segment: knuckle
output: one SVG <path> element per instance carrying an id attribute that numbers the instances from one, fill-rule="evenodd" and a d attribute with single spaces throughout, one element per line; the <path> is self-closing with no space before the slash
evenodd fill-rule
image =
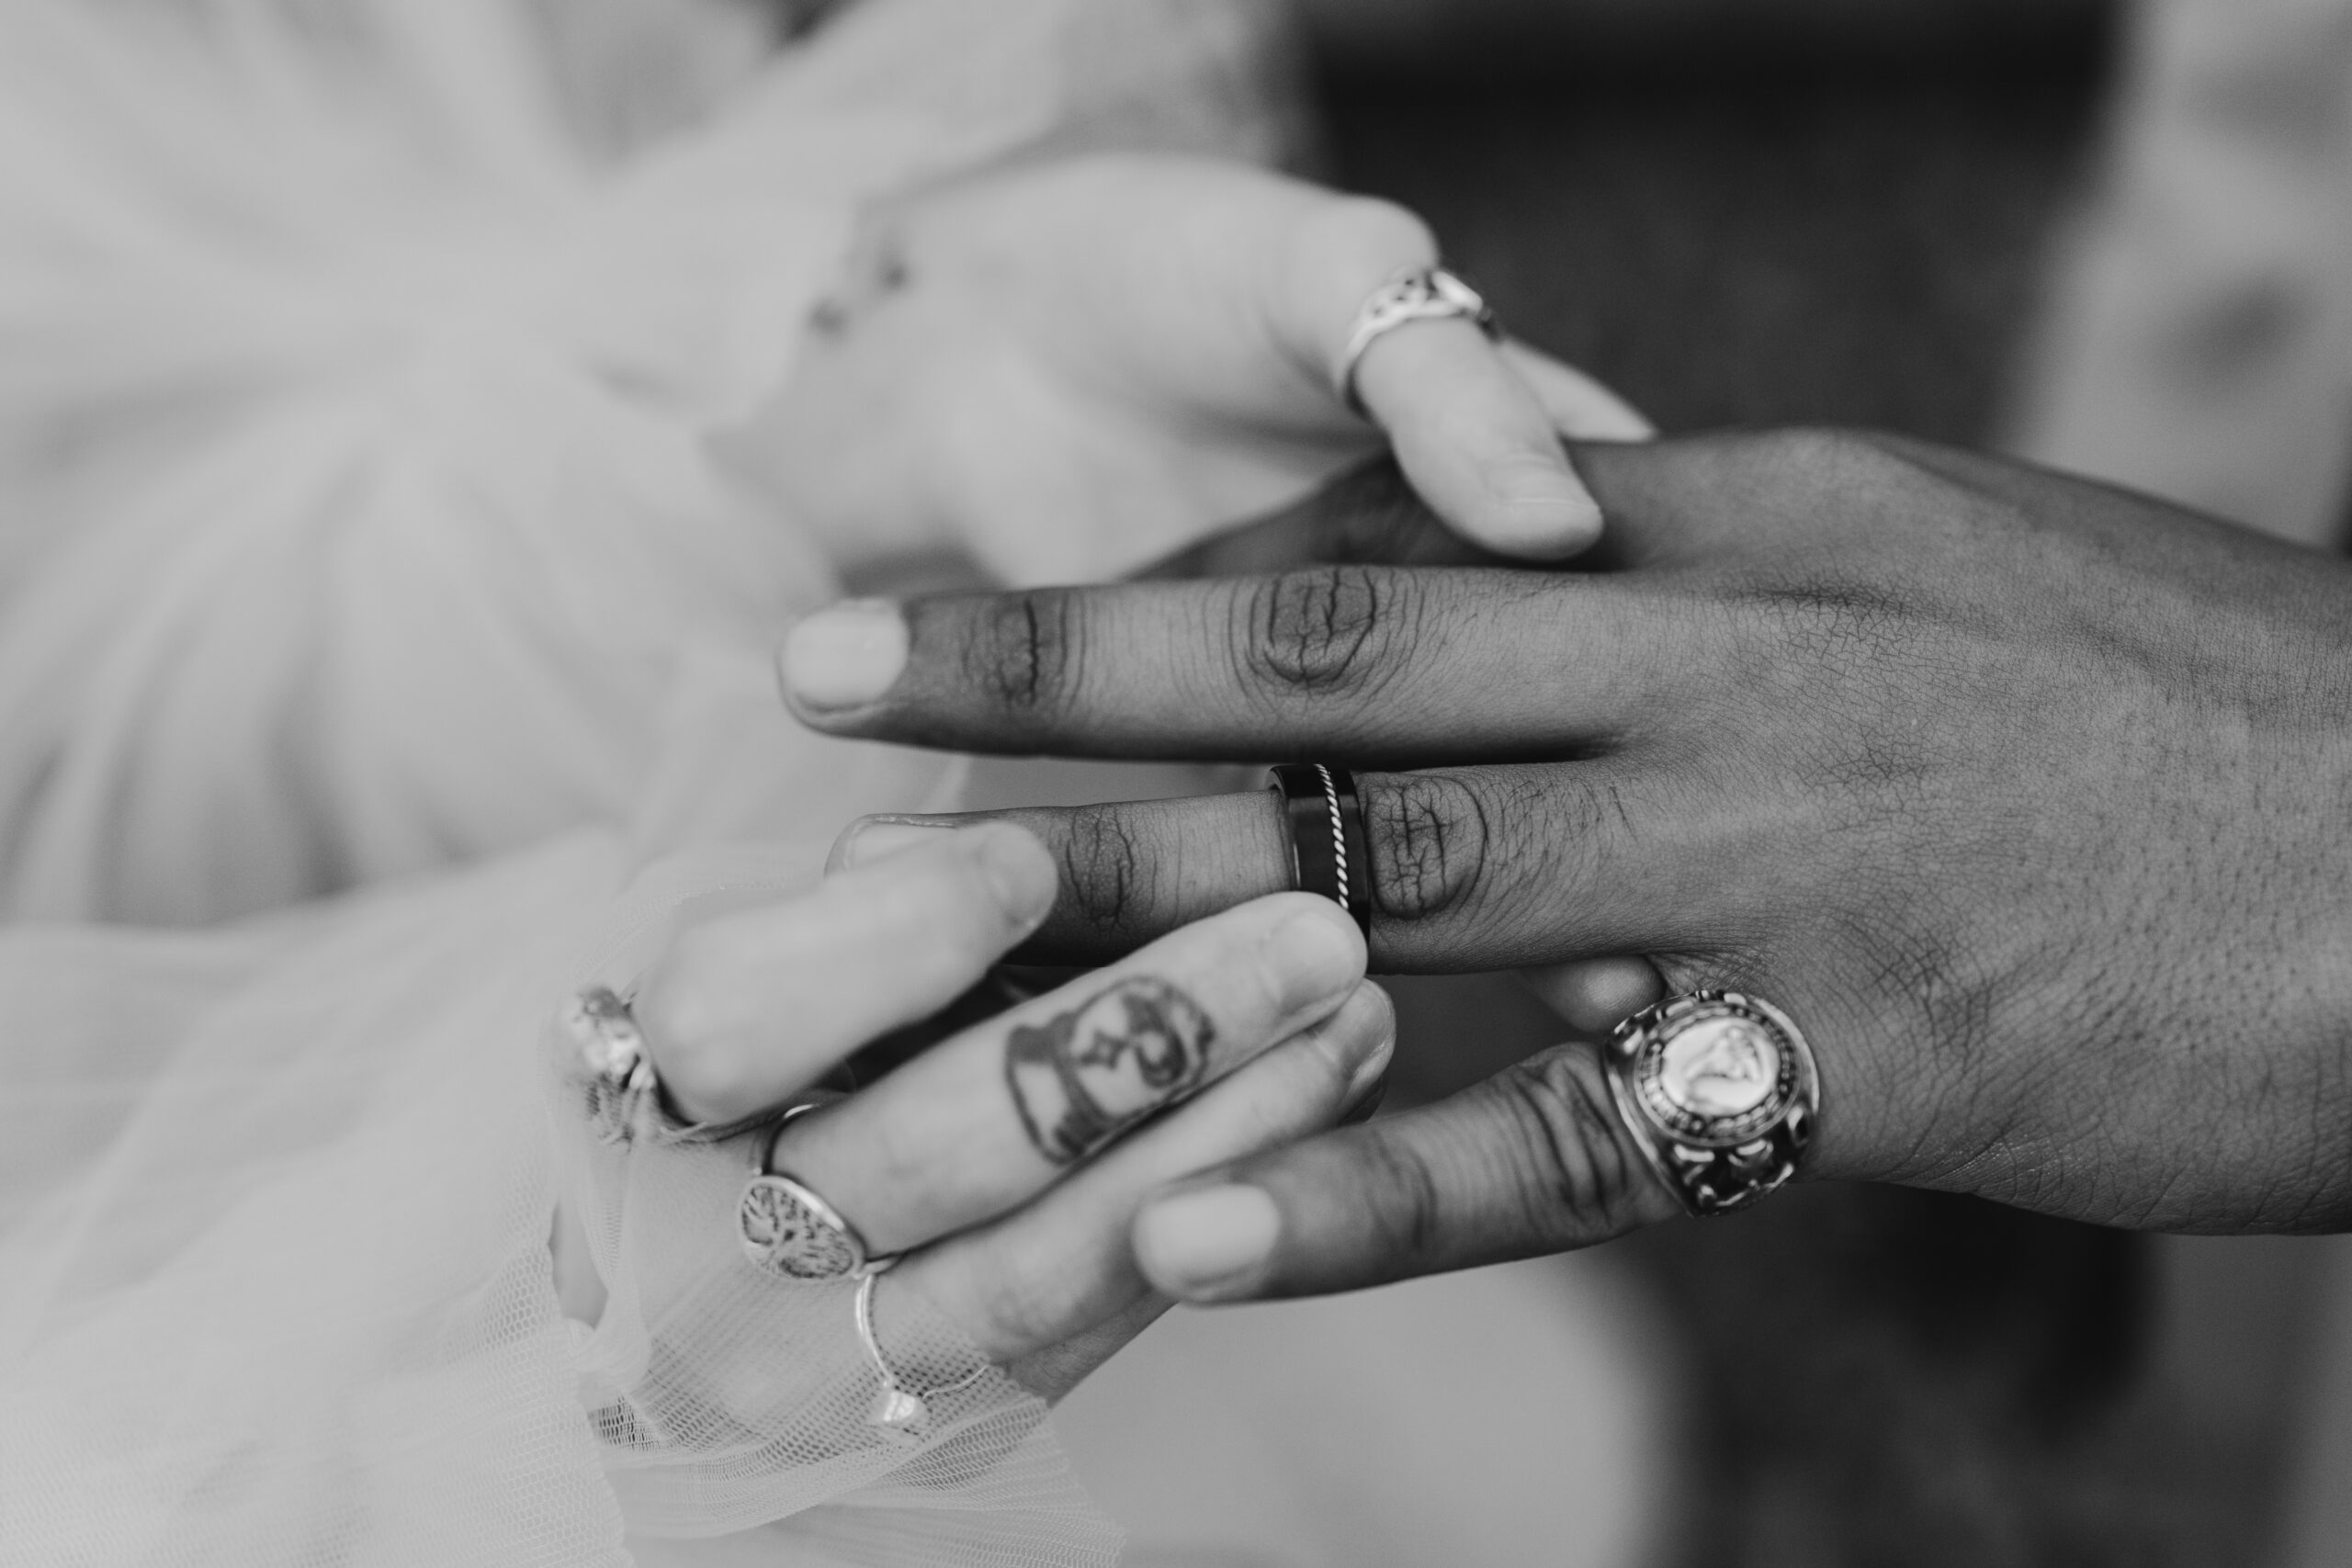
<path id="1" fill-rule="evenodd" d="M 959 660 L 968 685 L 1003 715 L 1046 722 L 1066 711 L 1074 694 L 1079 672 L 1078 600 L 1069 590 L 1039 588 L 984 599 L 967 627 Z"/>
<path id="2" fill-rule="evenodd" d="M 1303 222 L 1300 233 L 1300 260 L 1313 276 L 1347 276 L 1363 270 L 1367 262 L 1384 273 L 1437 254 L 1436 240 L 1428 223 L 1413 211 L 1395 202 L 1374 197 L 1348 196 L 1319 202 Z"/>
<path id="3" fill-rule="evenodd" d="M 1629 1149 L 1596 1065 L 1566 1049 L 1555 1049 L 1512 1067 L 1495 1080 L 1512 1127 L 1505 1146 L 1515 1167 L 1510 1186 L 1525 1207 L 1520 1218 L 1527 1235 L 1566 1242 L 1595 1240 L 1616 1234 L 1637 1223 L 1637 1198 L 1651 1179 L 1638 1155 Z"/>
<path id="4" fill-rule="evenodd" d="M 1491 839 L 1487 808 L 1478 791 L 1460 779 L 1442 774 L 1407 774 L 1358 782 L 1370 842 L 1372 897 L 1376 909 L 1393 921 L 1421 921 L 1456 910 L 1474 897 L 1486 876 Z"/>
<path id="5" fill-rule="evenodd" d="M 1238 601 L 1242 633 L 1235 641 L 1245 689 L 1279 697 L 1306 695 L 1327 700 L 1333 695 L 1367 696 L 1376 692 L 1397 664 L 1396 657 L 1412 618 L 1410 581 L 1397 574 L 1361 566 L 1335 565 L 1290 571 L 1249 582 Z"/>
<path id="6" fill-rule="evenodd" d="M 684 1107 L 730 1113 L 752 1107 L 756 1094 L 755 1064 L 740 1028 L 741 1022 L 713 991 L 710 971 L 688 967 L 666 972 L 641 990 L 631 1008 L 663 1088 Z"/>
<path id="7" fill-rule="evenodd" d="M 1926 613 L 1917 596 L 1895 585 L 1831 573 L 1814 573 L 1758 581 L 1731 592 L 1734 601 L 1758 613 L 1766 645 L 1755 651 L 1775 681 L 1817 683 L 1823 671 L 1844 682 L 1879 689 L 1914 662 L 1915 634 Z M 1792 650 L 1803 656 L 1802 675 L 1787 657 Z"/>
<path id="8" fill-rule="evenodd" d="M 1358 1142 L 1361 1163 L 1354 1175 L 1365 1196 L 1364 1212 L 1371 1216 L 1380 1254 L 1388 1263 L 1383 1273 L 1391 1278 L 1408 1276 L 1421 1261 L 1437 1259 L 1445 1235 L 1439 1182 L 1426 1156 L 1415 1145 L 1374 1127 L 1363 1129 Z"/>
<path id="9" fill-rule="evenodd" d="M 1140 912 L 1154 907 L 1158 867 L 1145 852 L 1128 815 L 1114 805 L 1080 807 L 1070 815 L 1060 852 L 1062 875 L 1069 911 L 1087 926 L 1101 931 L 1119 931 Z"/>
<path id="10" fill-rule="evenodd" d="M 630 1008 L 650 1051 L 665 1076 L 700 1072 L 717 1043 L 729 1033 L 734 1021 L 719 999 L 729 994 L 728 976 L 737 972 L 733 941 L 713 927 L 692 927 L 676 934 L 660 963 L 641 981 Z"/>

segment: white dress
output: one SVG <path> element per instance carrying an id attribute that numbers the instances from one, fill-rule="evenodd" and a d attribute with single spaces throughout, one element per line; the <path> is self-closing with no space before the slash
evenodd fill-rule
<path id="1" fill-rule="evenodd" d="M 1099 1562 L 1119 1537 L 1072 1482 L 1035 1402 L 999 1377 L 945 1401 L 919 1447 L 896 1447 L 862 1420 L 870 1384 L 841 1292 L 783 1284 L 739 1265 L 723 1234 L 741 1172 L 718 1154 L 618 1158 L 583 1136 L 541 1033 L 554 998 L 642 964 L 680 902 L 808 885 L 837 826 L 861 810 L 948 808 L 969 796 L 961 762 L 810 736 L 780 716 L 766 656 L 789 618 L 835 593 L 831 568 L 801 532 L 714 459 L 710 441 L 778 382 L 863 201 L 942 173 L 1056 141 L 1130 139 L 1263 154 L 1276 118 L 1246 110 L 1252 7 L 1202 0 L 870 0 L 775 58 L 719 0 L 0 0 L 0 1563 Z M 1650 1436 L 1628 1377 L 1607 1365 L 1591 1287 L 1547 1279 L 1495 1294 L 1453 1289 L 1435 1332 L 1462 1341 L 1559 1313 L 1554 1347 L 1512 1356 L 1547 1411 L 1500 1417 L 1490 1449 L 1582 1440 L 1590 1488 L 1538 1497 L 1536 1517 L 1583 1531 L 1555 1560 L 1615 1561 L 1636 1527 L 1611 1484 Z M 548 1266 L 558 1201 L 584 1219 L 611 1302 L 593 1333 L 560 1313 Z M 1151 1452 L 1152 1375 L 1133 1373 L 1089 1446 Z M 1347 1535 L 1263 1520 L 1263 1561 L 1315 1561 Z M 1363 1506 L 1444 1519 L 1444 1505 L 1373 1484 Z M 1228 1379 L 1231 1429 L 1272 1422 Z M 1347 1365 L 1325 1387 L 1379 1388 L 1379 1369 Z M 1205 1496 L 1199 1519 L 1261 1529 Z M 1175 1548 L 1236 1544 L 1173 1528 Z"/>

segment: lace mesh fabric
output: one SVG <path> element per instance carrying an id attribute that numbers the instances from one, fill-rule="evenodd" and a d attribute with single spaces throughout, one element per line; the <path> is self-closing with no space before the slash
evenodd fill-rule
<path id="1" fill-rule="evenodd" d="M 593 972 L 578 953 L 644 954 L 676 887 L 613 908 L 621 846 L 601 834 L 311 916 L 198 936 L 20 930 L 0 938 L 0 986 L 13 1025 L 0 1039 L 0 1144 L 9 1150 L 0 1240 L 0 1562 L 230 1565 L 702 1563 L 765 1550 L 768 1562 L 1093 1564 L 1114 1560 L 1117 1533 L 1085 1504 L 1044 1426 L 1044 1405 L 1000 1375 L 935 1399 L 919 1445 L 899 1443 L 866 1419 L 878 1382 L 854 1333 L 849 1286 L 786 1281 L 749 1265 L 731 1234 L 741 1148 L 615 1150 L 593 1142 L 543 1042 L 552 999 Z M 610 1299 L 594 1331 L 561 1315 L 548 1269 L 549 1222 L 559 1200 L 584 1219 Z M 920 1388 L 925 1369 L 976 1364 L 952 1330 L 886 1287 L 877 1321 L 895 1368 Z M 725 857 L 735 889 L 806 885 L 823 846 L 807 843 L 745 881 L 742 857 Z M 60 1071 L 58 1043 L 92 1048 Z"/>
<path id="2" fill-rule="evenodd" d="M 559 1141 L 566 1189 L 607 1296 L 595 1333 L 582 1347 L 582 1400 L 606 1449 L 606 1473 L 634 1530 L 646 1537 L 717 1537 L 792 1515 L 787 1533 L 853 1561 L 901 1562 L 1092 1562 L 1115 1557 L 1115 1533 L 1089 1507 L 1046 1431 L 1044 1404 L 990 1369 L 912 1292 L 877 1281 L 875 1326 L 896 1376 L 925 1398 L 929 1418 L 903 1436 L 868 1418 L 881 1382 L 855 1333 L 853 1281 L 792 1281 L 744 1260 L 735 1231 L 736 1200 L 750 1171 L 750 1144 L 616 1146 L 578 1137 Z M 806 884 L 815 874 L 822 846 L 733 858 L 723 888 L 690 892 L 702 869 L 691 865 L 636 900 L 634 922 L 588 971 L 604 983 L 624 985 L 650 960 L 661 935 L 711 908 Z M 577 1101 L 571 1041 L 551 1027 L 545 1044 L 560 1121 Z M 818 1507 L 853 1491 L 854 1503 Z"/>
<path id="3" fill-rule="evenodd" d="M 856 810 L 941 807 L 939 766 L 815 745 L 780 719 L 763 659 L 776 626 L 832 590 L 827 566 L 787 523 L 750 508 L 710 464 L 703 437 L 774 383 L 862 199 L 1087 125 L 1229 138 L 1232 126 L 1146 112 L 1164 16 L 1238 11 L 1219 0 L 865 0 L 684 135 L 615 161 L 564 125 L 511 0 L 0 0 L 0 905 L 17 917 L 202 921 L 356 886 L 346 901 L 184 933 L 14 926 L 0 938 L 0 1563 L 231 1565 L 1103 1562 L 1115 1539 L 1068 1482 L 1035 1402 L 997 1376 L 933 1401 L 936 1427 L 911 1451 L 877 1437 L 846 1292 L 759 1276 L 726 1234 L 743 1161 L 731 1150 L 606 1161 L 563 1110 L 540 1030 L 570 987 L 644 951 L 676 900 L 750 875 L 731 852 L 640 876 L 633 904 L 612 903 L 648 851 L 785 828 L 804 840 L 752 883 L 803 885 L 831 828 Z M 560 1206 L 582 1216 L 610 1301 L 593 1333 L 561 1315 L 549 1275 L 549 1229 Z M 910 1368 L 969 1359 L 885 1281 L 883 1331 Z"/>
<path id="4" fill-rule="evenodd" d="M 784 623 L 832 595 L 831 570 L 802 532 L 725 470 L 709 444 L 784 378 L 808 308 L 835 277 L 855 212 L 868 200 L 1047 141 L 1258 150 L 1238 103 L 1247 0 L 862 0 L 708 104 L 624 113 L 629 132 L 582 128 L 580 103 L 642 89 L 566 79 L 536 26 L 697 8 L 664 0 L 0 0 L 0 909 L 19 918 L 199 922 L 523 846 L 551 831 L 625 819 L 644 775 L 647 733 L 684 641 L 764 650 Z"/>

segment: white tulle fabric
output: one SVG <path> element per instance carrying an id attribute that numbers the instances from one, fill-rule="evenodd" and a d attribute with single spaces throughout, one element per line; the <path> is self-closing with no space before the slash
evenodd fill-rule
<path id="1" fill-rule="evenodd" d="M 999 1376 L 940 1399 L 918 1443 L 885 1441 L 845 1292 L 759 1274 L 729 1236 L 741 1151 L 610 1153 L 588 1139 L 542 1030 L 571 986 L 626 976 L 694 900 L 806 886 L 831 830 L 854 812 L 952 806 L 953 763 L 799 733 L 778 714 L 765 655 L 789 615 L 831 593 L 831 570 L 786 519 L 738 492 L 704 444 L 777 382 L 862 200 L 956 167 L 1118 121 L 1179 142 L 1235 134 L 1228 105 L 1186 122 L 1177 15 L 1234 8 L 1137 0 L 868 0 L 661 136 L 557 71 L 566 19 L 628 13 L 628 0 L 0 0 L 0 1562 L 220 1565 L 1104 1562 L 1115 1540 L 1067 1479 L 1036 1402 Z M 559 1212 L 580 1222 L 608 1302 L 593 1330 L 560 1311 L 548 1255 Z M 885 1334 L 912 1366 L 957 1361 L 952 1333 L 886 1290 Z M 272 909 L 199 932 L 25 924 L 28 918 L 192 922 Z"/>
<path id="2" fill-rule="evenodd" d="M 805 313 L 831 277 L 860 201 L 1056 136 L 1236 141 L 1245 118 L 1182 80 L 1217 77 L 1234 5 L 1170 0 L 861 0 L 667 136 L 616 134 L 594 81 L 559 90 L 560 41 L 600 17 L 713 11 L 707 0 L 0 0 L 0 909 L 18 916 L 186 921 L 240 912 L 526 843 L 556 828 L 624 818 L 650 766 L 647 737 L 684 641 L 758 649 L 832 589 L 828 568 L 788 520 L 731 482 L 707 444 L 781 380 Z"/>
<path id="3" fill-rule="evenodd" d="M 627 849 L 614 835 L 588 834 L 468 874 L 214 933 L 21 929 L 0 939 L 0 989 L 11 1010 L 0 1060 L 0 1559 L 13 1563 L 414 1564 L 1109 1562 L 1117 1540 L 1069 1478 L 1037 1402 L 998 1375 L 933 1404 L 933 1419 L 910 1447 L 865 1420 L 877 1382 L 854 1337 L 848 1289 L 784 1281 L 744 1262 L 730 1232 L 741 1149 L 612 1151 L 586 1137 L 537 1041 L 551 993 L 641 962 L 685 889 L 787 890 L 815 874 L 818 842 L 657 870 L 650 888 L 616 906 L 609 897 Z M 548 1269 L 549 1224 L 559 1200 L 583 1221 L 610 1300 L 593 1332 L 560 1313 Z M 953 1335 L 908 1297 L 885 1295 L 884 1335 L 899 1367 L 956 1363 Z"/>

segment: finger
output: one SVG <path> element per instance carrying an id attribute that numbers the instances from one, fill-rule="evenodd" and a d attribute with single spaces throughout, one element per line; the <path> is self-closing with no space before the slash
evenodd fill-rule
<path id="1" fill-rule="evenodd" d="M 1153 1303 L 1155 1293 L 1136 1265 L 1128 1231 L 1144 1199 L 1171 1182 L 1330 1128 L 1375 1089 L 1394 1047 L 1396 1015 L 1384 992 L 1367 983 L 1329 1019 L 1277 1047 L 1178 1111 L 1120 1144 L 1070 1179 L 1006 1218 L 930 1247 L 908 1261 L 901 1273 L 994 1362 L 1014 1364 L 1060 1351 L 1030 1369 L 1023 1381 L 1069 1386 L 1149 1322 L 1136 1310 Z M 1116 1331 L 1097 1338 L 1089 1331 L 1107 1324 Z"/>
<path id="2" fill-rule="evenodd" d="M 1665 984 L 1647 959 L 1638 956 L 1612 956 L 1521 970 L 1521 979 L 1572 1028 L 1589 1034 L 1605 1033 L 1623 1020 L 1663 998 Z"/>
<path id="3" fill-rule="evenodd" d="M 667 1098 L 689 1120 L 724 1123 L 755 1114 L 792 1097 L 871 1038 L 943 1009 L 974 984 L 992 962 L 1033 931 L 1049 908 L 1058 883 L 1056 864 L 1035 836 L 1010 824 L 981 834 L 930 834 L 918 850 L 887 859 L 876 843 L 859 864 L 800 897 L 723 916 L 682 931 L 640 980 L 633 1008 Z"/>
<path id="4" fill-rule="evenodd" d="M 1785 570 L 1784 554 L 1800 544 L 1815 551 L 1881 546 L 1889 526 L 1942 527 L 1950 523 L 1955 506 L 1945 457 L 1898 437 L 1832 428 L 1685 435 L 1645 443 L 1570 441 L 1581 472 L 1611 519 L 1610 543 L 1613 558 L 1639 565 L 1699 565 L 1715 572 L 1740 568 Z"/>
<path id="5" fill-rule="evenodd" d="M 1474 542 L 1510 556 L 1557 559 L 1588 547 L 1600 532 L 1600 512 L 1563 451 L 1544 406 L 1476 323 L 1454 317 L 1408 322 L 1383 333 L 1363 349 L 1354 369 L 1354 388 L 1364 408 L 1387 434 L 1405 473 L 1437 513 Z M 1401 272 L 1435 265 L 1438 250 L 1426 226 L 1412 213 L 1385 202 L 1359 198 L 1320 203 L 1299 225 L 1289 250 L 1285 281 L 1273 311 L 1276 334 L 1336 383 L 1359 312 L 1369 297 Z"/>
<path id="6" fill-rule="evenodd" d="M 1747 796 L 1748 814 L 1702 810 L 1705 781 L 1696 762 L 1681 763 L 1671 794 L 1635 762 L 1610 757 L 1587 762 L 1355 775 L 1363 819 L 1374 966 L 1387 972 L 1480 972 L 1632 952 L 1679 952 L 1742 940 L 1760 918 L 1762 885 L 1746 872 L 1776 829 L 1766 800 Z M 1018 821 L 1048 844 L 1063 879 L 1055 908 L 1021 953 L 1035 963 L 1098 963 L 1236 903 L 1293 886 L 1294 868 L 1283 808 L 1271 790 L 1252 793 L 932 818 L 948 827 L 988 818 Z M 860 825 L 852 825 L 839 852 L 853 863 L 862 856 Z"/>
<path id="7" fill-rule="evenodd" d="M 1447 526 L 1411 489 L 1392 457 L 1382 456 L 1342 471 L 1307 497 L 1272 514 L 1240 523 L 1136 574 L 1138 581 L 1260 575 L 1312 564 L 1440 565 L 1510 566 L 1510 558 L 1469 544 Z"/>
<path id="8" fill-rule="evenodd" d="M 1121 963 L 951 1038 L 862 1092 L 793 1122 L 775 1140 L 771 1166 L 817 1190 L 854 1221 L 871 1249 L 893 1254 L 993 1218 L 1030 1199 L 1125 1132 L 1339 1009 L 1363 976 L 1364 947 L 1351 922 L 1327 899 L 1295 894 L 1252 902 L 1170 935 Z"/>
<path id="9" fill-rule="evenodd" d="M 1533 560 L 1556 560 L 1577 555 L 1597 540 L 1602 529 L 1602 511 L 1564 451 L 1549 413 L 1531 388 L 1476 326 L 1459 320 L 1416 322 L 1393 330 L 1365 349 L 1355 381 L 1363 402 L 1387 433 L 1403 472 L 1434 510 L 1473 542 L 1505 555 Z"/>
<path id="10" fill-rule="evenodd" d="M 1021 1386 L 1050 1403 L 1057 1403 L 1087 1377 L 1158 1321 L 1176 1303 L 1156 1292 L 1148 1291 L 1124 1312 L 1057 1343 L 1002 1363 L 1008 1375 Z"/>
<path id="11" fill-rule="evenodd" d="M 1699 558 L 1729 560 L 1728 544 L 1755 544 L 1792 510 L 1815 518 L 1826 497 L 1884 491 L 1887 465 L 1909 463 L 1923 473 L 1951 479 L 1952 454 L 1918 452 L 1909 443 L 1885 436 L 1820 431 L 1723 434 L 1652 440 L 1646 423 L 1631 414 L 1632 423 L 1603 437 L 1575 436 L 1568 442 L 1579 471 L 1611 521 L 1604 558 L 1587 554 L 1578 569 Z M 1272 516 L 1249 521 L 1164 561 L 1143 576 L 1157 579 L 1268 573 L 1310 563 L 1493 566 L 1516 562 L 1461 540 L 1416 496 L 1390 460 L 1381 458 L 1347 470 L 1312 495 Z M 1584 405 L 1586 382 L 1577 373 L 1513 344 L 1505 347 L 1562 423 L 1590 412 L 1598 424 L 1610 421 L 1604 407 Z M 1864 484 L 1860 465 L 1874 467 Z"/>
<path id="12" fill-rule="evenodd" d="M 1635 576 L 1331 566 L 1248 579 L 951 594 L 840 604 L 799 623 L 782 651 L 782 681 L 797 715 L 822 731 L 967 750 L 1168 759 L 1303 758 L 1378 766 L 1569 755 L 1589 750 L 1709 693 L 1686 689 L 1690 674 L 1736 654 L 1742 624 L 1703 600 Z"/>
<path id="13" fill-rule="evenodd" d="M 1656 438 L 1657 428 L 1632 405 L 1595 378 L 1522 343 L 1508 340 L 1500 346 L 1503 358 L 1529 387 L 1555 429 L 1562 435 L 1584 440 L 1613 442 L 1642 442 Z"/>
<path id="14" fill-rule="evenodd" d="M 1562 1047 L 1530 1059 L 1446 1101 L 1262 1154 L 1155 1199 L 1137 1215 L 1133 1237 L 1140 1270 L 1160 1291 L 1186 1301 L 1211 1302 L 1322 1293 L 1591 1245 L 1681 1213 L 1614 1111 L 1600 1062 L 1588 1049 Z"/>

